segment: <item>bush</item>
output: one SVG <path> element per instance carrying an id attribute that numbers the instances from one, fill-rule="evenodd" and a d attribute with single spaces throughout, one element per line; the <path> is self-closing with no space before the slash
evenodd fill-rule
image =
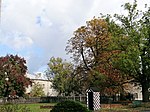
<path id="1" fill-rule="evenodd" d="M 136 100 L 132 102 L 132 107 L 136 108 L 137 107 L 141 107 L 141 101 Z"/>
<path id="2" fill-rule="evenodd" d="M 90 112 L 84 105 L 78 102 L 72 101 L 63 101 L 59 103 L 54 106 L 54 108 L 49 112 Z"/>
<path id="3" fill-rule="evenodd" d="M 31 111 L 28 107 L 24 106 L 22 106 L 15 104 L 3 104 L 5 105 L 0 105 L 0 112 L 31 112 Z"/>

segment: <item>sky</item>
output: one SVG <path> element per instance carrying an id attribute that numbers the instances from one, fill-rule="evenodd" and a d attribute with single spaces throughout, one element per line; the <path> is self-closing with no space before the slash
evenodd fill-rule
<path id="1" fill-rule="evenodd" d="M 100 13 L 107 14 L 112 14 L 116 13 L 123 14 L 124 12 L 121 7 L 124 3 L 129 2 L 133 3 L 133 0 L 2 0 L 1 16 L 0 31 L 0 56 L 4 56 L 8 54 L 19 55 L 20 57 L 24 57 L 27 62 L 28 72 L 32 74 L 39 72 L 43 72 L 47 69 L 47 64 L 52 56 L 56 57 L 60 57 L 64 59 L 70 60 L 69 58 L 70 56 L 66 54 L 65 48 L 69 39 L 73 36 L 73 32 L 78 28 L 83 25 L 94 17 L 99 17 Z M 144 4 L 150 4 L 150 0 L 137 0 L 138 4 L 139 4 L 138 8 L 140 9 L 144 8 Z"/>

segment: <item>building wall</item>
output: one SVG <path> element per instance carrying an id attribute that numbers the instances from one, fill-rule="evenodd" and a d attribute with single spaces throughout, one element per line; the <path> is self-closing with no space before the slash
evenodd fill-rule
<path id="1" fill-rule="evenodd" d="M 57 96 L 58 94 L 58 92 L 54 89 L 52 87 L 52 83 L 50 81 L 41 79 L 31 79 L 33 83 L 33 85 L 36 83 L 38 83 L 42 85 L 43 86 L 43 90 L 46 96 Z M 32 86 L 30 86 L 26 89 L 26 93 L 30 93 L 32 89 Z"/>
<path id="2" fill-rule="evenodd" d="M 132 94 L 133 94 L 134 100 L 142 100 L 142 88 L 138 85 L 135 86 L 134 84 L 127 84 L 127 88 L 126 86 L 125 90 L 126 88 L 126 92 L 128 92 Z"/>

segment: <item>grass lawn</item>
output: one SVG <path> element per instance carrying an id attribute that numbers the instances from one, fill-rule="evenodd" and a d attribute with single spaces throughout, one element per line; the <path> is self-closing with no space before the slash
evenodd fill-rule
<path id="1" fill-rule="evenodd" d="M 150 103 L 143 103 L 145 104 L 140 105 L 142 106 L 136 107 L 135 108 L 128 105 L 128 106 L 119 107 L 115 108 L 102 108 L 98 111 L 94 111 L 97 112 L 150 112 Z M 49 106 L 53 106 L 57 103 L 38 103 L 34 104 L 18 104 L 19 107 L 25 107 L 31 110 L 30 112 L 50 112 L 51 109 L 47 108 L 39 108 L 42 106 L 46 106 L 44 107 Z M 13 107 L 17 105 L 12 105 Z M 19 112 L 21 111 L 16 111 Z M 2 106 L 1 104 L 0 106 Z"/>
<path id="2" fill-rule="evenodd" d="M 20 105 L 28 107 L 31 111 L 32 112 L 50 112 L 50 109 L 48 108 L 40 108 L 40 106 L 52 106 L 56 104 L 48 103 L 37 103 L 35 104 L 20 104 Z"/>
<path id="3" fill-rule="evenodd" d="M 140 107 L 136 107 L 136 108 L 129 106 L 124 106 L 120 108 L 110 108 L 112 109 L 108 108 L 103 108 L 98 111 L 95 112 L 150 112 L 150 103 L 147 104 L 141 105 Z M 51 106 L 52 104 L 52 106 L 56 104 L 52 103 L 54 104 L 50 103 L 39 103 L 35 104 L 21 104 L 19 105 L 28 106 L 26 107 L 30 108 L 31 112 L 50 112 L 50 109 L 44 109 L 42 108 L 41 110 L 40 106 Z"/>

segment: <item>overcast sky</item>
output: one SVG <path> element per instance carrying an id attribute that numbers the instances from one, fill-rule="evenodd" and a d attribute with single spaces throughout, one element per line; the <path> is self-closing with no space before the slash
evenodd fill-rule
<path id="1" fill-rule="evenodd" d="M 26 59 L 29 73 L 34 73 L 38 71 L 43 71 L 49 60 L 52 56 L 56 57 L 60 57 L 64 59 L 69 59 L 69 56 L 66 55 L 65 49 L 67 41 L 70 39 L 74 31 L 79 27 L 85 24 L 86 21 L 91 19 L 95 16 L 98 17 L 100 13 L 107 14 L 119 13 L 123 14 L 123 8 L 121 8 L 121 5 L 127 2 L 133 2 L 133 0 L 2 0 L 2 11 L 1 15 L 0 36 L 0 56 L 4 56 L 8 54 L 16 54 Z M 137 0 L 139 5 L 139 9 L 143 8 L 145 3 L 150 4 L 150 0 Z"/>

